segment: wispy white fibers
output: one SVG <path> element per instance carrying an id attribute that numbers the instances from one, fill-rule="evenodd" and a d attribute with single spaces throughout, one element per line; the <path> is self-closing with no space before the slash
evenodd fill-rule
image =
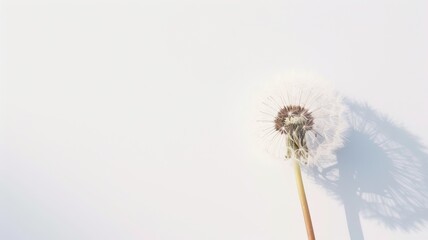
<path id="1" fill-rule="evenodd" d="M 331 161 L 335 160 L 335 150 L 342 146 L 344 141 L 344 134 L 347 127 L 347 123 L 345 117 L 345 108 L 343 104 L 342 99 L 334 90 L 330 83 L 316 76 L 305 73 L 297 73 L 293 72 L 279 76 L 272 81 L 267 83 L 264 100 L 260 111 L 262 116 L 259 121 L 262 126 L 262 136 L 268 151 L 278 157 L 285 159 L 295 159 L 306 164 L 311 165 L 326 161 Z"/>

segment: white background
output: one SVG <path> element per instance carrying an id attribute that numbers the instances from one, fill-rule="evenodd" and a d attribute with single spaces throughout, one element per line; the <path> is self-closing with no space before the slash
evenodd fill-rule
<path id="1" fill-rule="evenodd" d="M 338 159 L 352 159 L 354 163 L 344 162 L 341 176 L 348 176 L 336 190 L 307 170 L 304 179 L 317 239 L 428 239 L 427 186 L 427 155 L 424 148 L 428 143 L 427 85 L 428 75 L 428 3 L 424 1 L 172 1 L 97 1 L 93 0 L 45 1 L 3 1 L 0 6 L 0 58 L 0 239 L 149 239 L 153 240 L 176 239 L 305 239 L 306 235 L 291 168 L 288 163 L 270 157 L 257 142 L 257 134 L 252 127 L 256 120 L 253 113 L 257 108 L 259 88 L 274 75 L 290 69 L 302 69 L 316 73 L 332 81 L 340 92 L 346 97 L 363 120 L 367 117 L 374 126 L 366 135 L 376 134 L 392 143 L 384 150 L 376 148 L 381 140 L 364 136 L 357 141 L 352 137 Z M 359 195 L 364 190 L 374 202 L 381 194 L 390 208 L 386 210 Z M 394 122 L 385 121 L 381 115 L 389 116 Z M 346 169 L 353 174 L 344 175 Z"/>

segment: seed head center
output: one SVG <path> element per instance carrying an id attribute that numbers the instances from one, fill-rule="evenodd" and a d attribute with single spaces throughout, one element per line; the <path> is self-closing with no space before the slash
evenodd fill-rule
<path id="1" fill-rule="evenodd" d="M 302 115 L 292 115 L 285 118 L 284 119 L 284 126 L 297 125 L 304 125 L 307 121 L 307 119 Z"/>
<path id="2" fill-rule="evenodd" d="M 275 125 L 275 130 L 282 134 L 286 135 L 286 158 L 295 158 L 303 160 L 308 158 L 308 148 L 305 137 L 307 131 L 311 130 L 314 124 L 314 119 L 309 111 L 305 108 L 301 106 L 295 105 L 288 105 L 290 106 L 285 106 L 280 109 L 274 121 Z"/>
<path id="3" fill-rule="evenodd" d="M 296 131 L 301 131 L 305 132 L 312 129 L 314 122 L 314 120 L 310 112 L 305 108 L 301 106 L 289 105 L 290 106 L 285 106 L 280 109 L 274 121 L 275 125 L 275 129 L 282 134 L 290 134 Z"/>

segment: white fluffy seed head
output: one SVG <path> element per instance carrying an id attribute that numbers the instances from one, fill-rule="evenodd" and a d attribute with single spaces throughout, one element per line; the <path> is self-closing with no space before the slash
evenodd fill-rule
<path id="1" fill-rule="evenodd" d="M 268 86 L 261 110 L 261 118 L 259 119 L 263 129 L 262 137 L 266 143 L 268 151 L 278 157 L 297 160 L 308 165 L 312 165 L 327 161 L 335 161 L 335 151 L 344 144 L 344 135 L 347 128 L 347 123 L 345 117 L 345 108 L 341 97 L 336 93 L 328 82 L 313 75 L 298 73 L 291 73 L 279 76 Z"/>

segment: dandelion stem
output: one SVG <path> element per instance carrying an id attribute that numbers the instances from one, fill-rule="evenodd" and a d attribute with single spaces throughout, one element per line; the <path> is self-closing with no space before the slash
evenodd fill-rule
<path id="1" fill-rule="evenodd" d="M 296 182 L 301 205 L 305 222 L 307 234 L 309 240 L 315 240 L 315 237 L 313 228 L 310 214 L 307 202 L 306 196 L 302 179 L 300 166 L 298 161 L 297 160 L 293 160 Z"/>

